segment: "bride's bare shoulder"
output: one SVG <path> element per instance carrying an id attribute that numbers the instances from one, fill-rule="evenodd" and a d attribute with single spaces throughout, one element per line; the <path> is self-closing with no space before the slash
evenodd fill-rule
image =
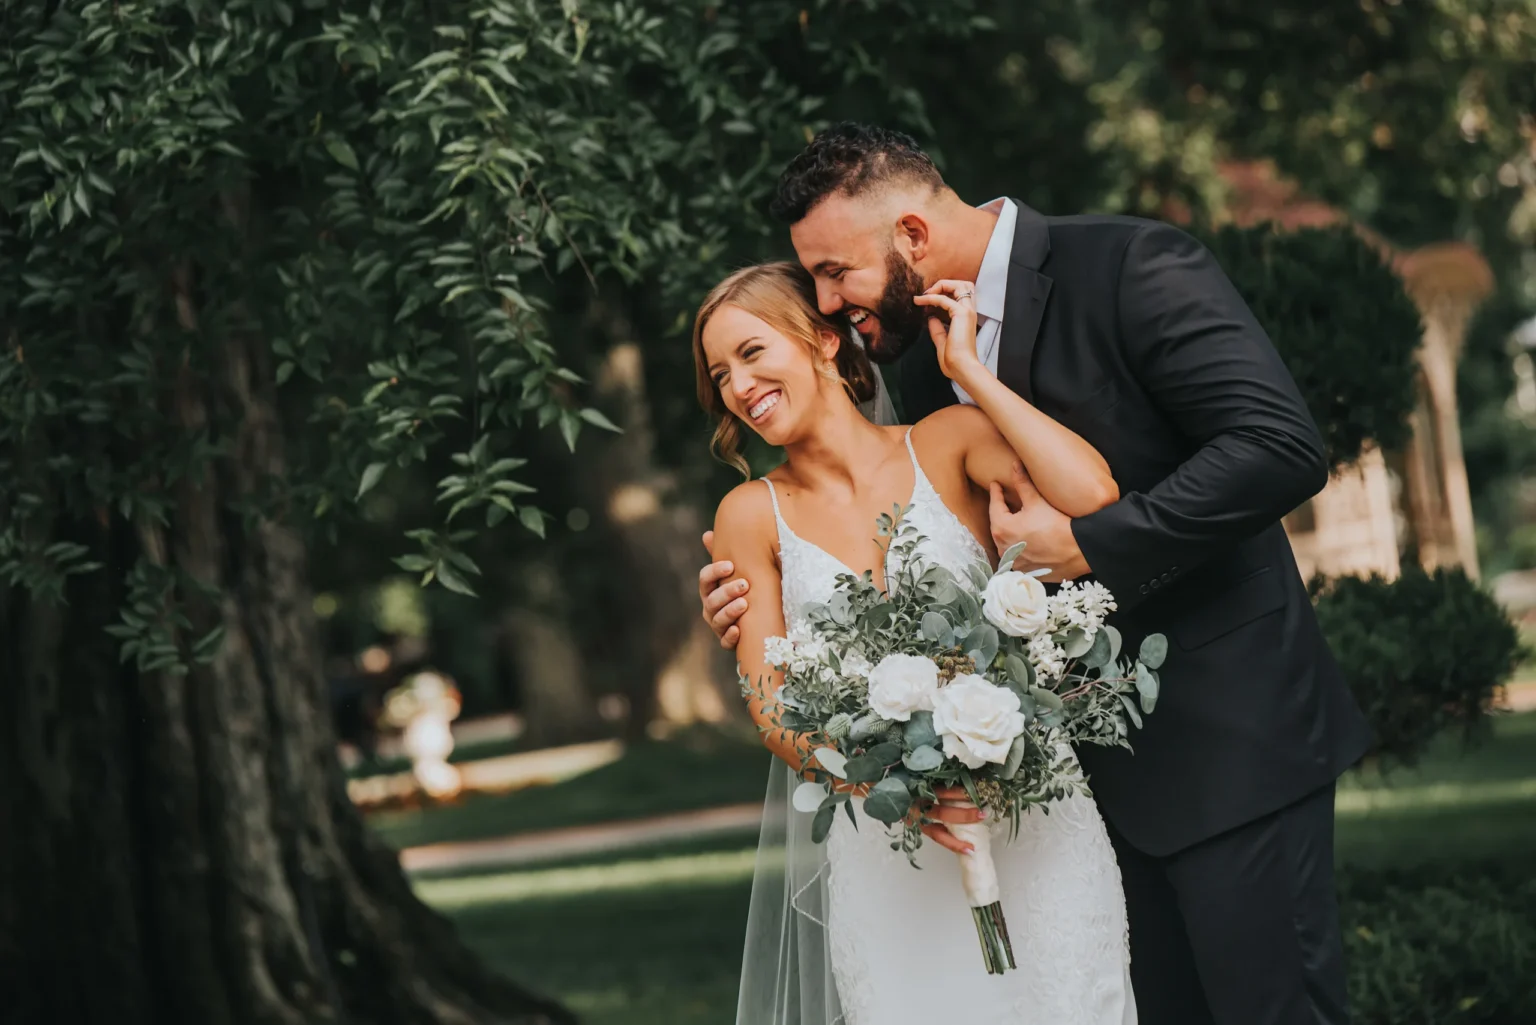
<path id="1" fill-rule="evenodd" d="M 728 538 L 732 544 L 771 540 L 776 535 L 776 525 L 773 514 L 772 501 L 768 486 L 759 480 L 751 480 L 736 486 L 721 499 L 716 511 L 714 527 L 717 538 Z"/>

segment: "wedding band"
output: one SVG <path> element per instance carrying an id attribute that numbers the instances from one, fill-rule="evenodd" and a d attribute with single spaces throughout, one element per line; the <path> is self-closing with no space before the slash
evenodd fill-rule
<path id="1" fill-rule="evenodd" d="M 967 291 L 960 293 L 956 293 L 955 298 L 964 300 L 962 299 L 970 298 L 974 293 Z"/>

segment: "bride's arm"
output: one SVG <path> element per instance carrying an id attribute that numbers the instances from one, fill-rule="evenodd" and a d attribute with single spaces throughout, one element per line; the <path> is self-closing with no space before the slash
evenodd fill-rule
<path id="1" fill-rule="evenodd" d="M 781 572 L 773 553 L 777 530 L 766 485 L 755 481 L 736 486 L 718 505 L 714 527 L 714 558 L 734 563 L 736 575 L 751 582 L 753 600 L 737 623 L 741 633 L 736 648 L 739 671 L 758 683 L 757 693 L 747 699 L 750 715 L 763 731 L 764 746 L 798 772 L 802 771 L 809 756 L 810 744 L 807 736 L 774 726 L 770 714 L 769 701 L 783 684 L 782 674 L 766 664 L 764 651 L 767 638 L 786 635 L 781 598 Z"/>
<path id="2" fill-rule="evenodd" d="M 976 316 L 971 283 L 940 281 L 926 295 L 915 297 L 919 305 L 943 308 L 949 315 L 948 326 L 929 320 L 942 371 L 973 398 L 990 425 L 979 424 L 980 417 L 957 411 L 951 414 L 964 433 L 966 476 L 985 490 L 991 482 L 1011 480 L 1011 463 L 1017 458 L 1046 502 L 1070 517 L 1086 516 L 1118 500 L 1119 490 L 1102 455 L 1083 438 L 1036 408 L 1003 383 L 978 358 L 975 344 Z M 967 296 L 963 299 L 954 298 L 954 293 Z"/>

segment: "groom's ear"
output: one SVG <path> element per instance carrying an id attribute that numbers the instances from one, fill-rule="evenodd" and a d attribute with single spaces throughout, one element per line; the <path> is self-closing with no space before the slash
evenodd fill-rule
<path id="1" fill-rule="evenodd" d="M 894 242 L 898 252 L 905 254 L 914 264 L 922 260 L 926 255 L 931 242 L 930 228 L 926 219 L 920 213 L 908 212 L 900 215 L 896 221 Z"/>

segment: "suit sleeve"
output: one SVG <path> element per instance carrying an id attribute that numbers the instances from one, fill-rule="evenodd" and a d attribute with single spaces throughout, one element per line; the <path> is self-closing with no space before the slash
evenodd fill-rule
<path id="1" fill-rule="evenodd" d="M 1113 592 L 1122 611 L 1130 609 L 1219 552 L 1266 529 L 1323 488 L 1329 475 L 1323 442 L 1294 381 L 1271 342 L 1210 253 L 1189 235 L 1166 224 L 1141 227 L 1126 247 L 1117 287 L 1120 341 L 1134 374 L 1162 413 L 1197 447 L 1189 458 L 1148 492 L 1131 494 L 1097 512 L 1073 521 L 1073 533 L 1094 575 Z"/>

